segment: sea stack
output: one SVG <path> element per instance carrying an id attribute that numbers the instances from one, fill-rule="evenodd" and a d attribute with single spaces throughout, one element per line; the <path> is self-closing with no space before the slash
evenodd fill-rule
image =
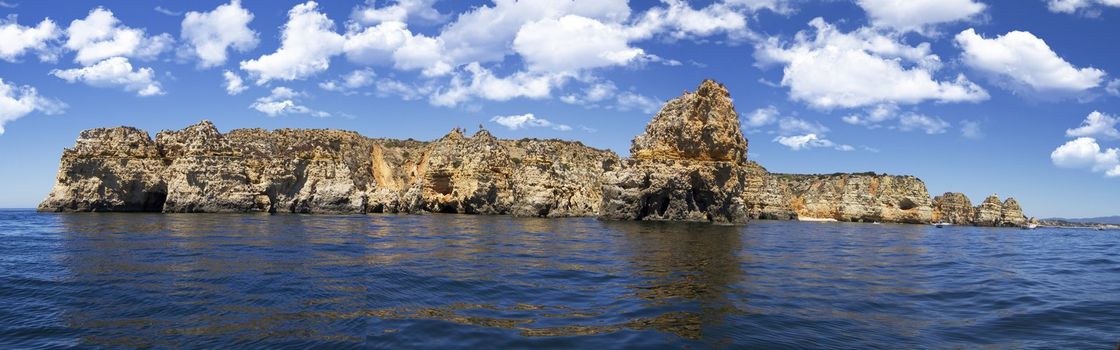
<path id="1" fill-rule="evenodd" d="M 686 92 L 681 96 L 667 102 L 648 124 L 646 131 L 632 140 L 631 155 L 620 169 L 604 174 L 603 197 L 600 213 L 601 218 L 623 220 L 690 221 L 736 224 L 746 223 L 748 217 L 742 195 L 745 189 L 747 144 L 739 125 L 739 120 L 726 87 L 712 80 L 704 80 L 695 92 Z"/>

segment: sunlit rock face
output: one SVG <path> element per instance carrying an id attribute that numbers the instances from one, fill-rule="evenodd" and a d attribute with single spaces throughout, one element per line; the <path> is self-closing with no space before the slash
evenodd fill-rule
<path id="1" fill-rule="evenodd" d="M 738 115 L 724 86 L 711 80 L 705 80 L 697 89 L 667 102 L 648 124 L 645 131 L 632 141 L 631 156 L 618 170 L 604 174 L 603 198 L 600 214 L 601 218 L 625 220 L 688 221 L 739 224 L 747 222 L 747 211 L 742 196 L 746 188 L 748 174 L 746 166 L 747 142 L 740 129 Z"/>
<path id="2" fill-rule="evenodd" d="M 962 193 L 947 192 L 934 199 L 934 214 L 933 221 L 940 222 L 964 225 L 971 225 L 975 216 L 975 210 L 969 198 Z"/>
<path id="3" fill-rule="evenodd" d="M 943 222 L 984 226 L 1022 226 L 1028 222 L 1017 200 L 1002 201 L 993 194 L 975 208 L 962 193 L 946 193 L 931 200 L 924 182 L 916 177 L 868 173 L 809 175 L 773 173 L 747 158 L 747 144 L 728 90 L 716 81 L 704 80 L 697 89 L 667 102 L 632 142 L 630 159 L 621 159 L 611 151 L 590 148 L 578 142 L 533 139 L 501 140 L 482 129 L 469 136 L 458 127 L 435 141 L 374 139 L 350 131 L 290 129 L 237 129 L 224 134 L 207 120 L 180 130 L 159 132 L 154 141 L 146 132 L 128 126 L 82 131 L 74 146 L 63 152 L 55 185 L 38 210 L 49 211 L 248 212 L 297 213 L 423 213 L 498 214 L 545 217 L 592 216 L 621 220 L 686 221 L 741 224 L 750 219 L 830 219 L 840 221 L 915 223 Z"/>
<path id="4" fill-rule="evenodd" d="M 763 194 L 747 193 L 748 202 L 754 207 L 760 200 L 750 198 L 760 198 L 771 203 L 763 208 L 770 208 L 758 213 L 773 216 L 777 213 L 792 213 L 795 219 L 833 219 L 839 221 L 864 222 L 930 223 L 932 215 L 931 201 L 924 183 L 916 177 L 866 173 L 840 173 L 824 175 L 766 174 L 770 178 Z"/>
<path id="5" fill-rule="evenodd" d="M 281 212 L 298 213 L 437 212 L 539 216 L 596 216 L 601 196 L 601 174 L 616 167 L 620 159 L 614 153 L 560 140 L 536 140 L 500 141 L 483 130 L 468 138 L 458 129 L 433 142 L 368 138 L 349 131 L 283 129 L 272 131 L 260 129 L 238 129 L 222 135 L 212 123 L 205 121 L 181 130 L 160 132 L 154 141 L 143 131 L 124 127 L 84 131 L 73 148 L 64 151 L 56 186 L 38 208 L 43 211 L 144 211 L 167 212 Z"/>

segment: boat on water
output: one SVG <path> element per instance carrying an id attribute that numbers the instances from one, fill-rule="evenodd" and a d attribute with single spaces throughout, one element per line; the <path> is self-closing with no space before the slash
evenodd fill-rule
<path id="1" fill-rule="evenodd" d="M 950 226 L 954 225 L 952 223 L 944 222 L 940 222 L 931 224 L 938 228 L 942 228 L 945 226 Z"/>
<path id="2" fill-rule="evenodd" d="M 1037 224 L 1036 224 L 1033 223 L 1022 226 L 1021 225 L 1021 229 L 1025 230 L 1029 230 L 1036 229 L 1040 226 Z"/>

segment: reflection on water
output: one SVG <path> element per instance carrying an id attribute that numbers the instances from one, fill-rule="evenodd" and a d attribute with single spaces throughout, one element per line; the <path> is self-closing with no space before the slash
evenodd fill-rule
<path id="1" fill-rule="evenodd" d="M 757 222 L 745 227 L 635 222 L 604 222 L 591 219 L 545 219 L 455 215 L 383 216 L 41 214 L 0 210 L 0 240 L 8 254 L 0 258 L 0 347 L 58 346 L 193 347 L 289 347 L 328 346 L 473 348 L 482 347 L 743 347 L 994 347 L 1113 347 L 1120 327 L 1120 245 L 1115 234 L 1064 230 L 1023 231 L 968 228 L 936 229 L 925 226 Z"/>

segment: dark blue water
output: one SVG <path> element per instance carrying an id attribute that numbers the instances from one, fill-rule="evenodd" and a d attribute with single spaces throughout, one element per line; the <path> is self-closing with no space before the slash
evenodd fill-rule
<path id="1" fill-rule="evenodd" d="M 1022 230 L 977 228 L 759 221 L 744 227 L 448 215 L 398 216 L 279 216 L 253 215 L 41 214 L 28 211 L 0 211 L 0 348 L 131 347 L 188 348 L 571 348 L 1003 348 L 1112 349 L 1120 340 L 1120 232 L 1059 229 Z"/>

